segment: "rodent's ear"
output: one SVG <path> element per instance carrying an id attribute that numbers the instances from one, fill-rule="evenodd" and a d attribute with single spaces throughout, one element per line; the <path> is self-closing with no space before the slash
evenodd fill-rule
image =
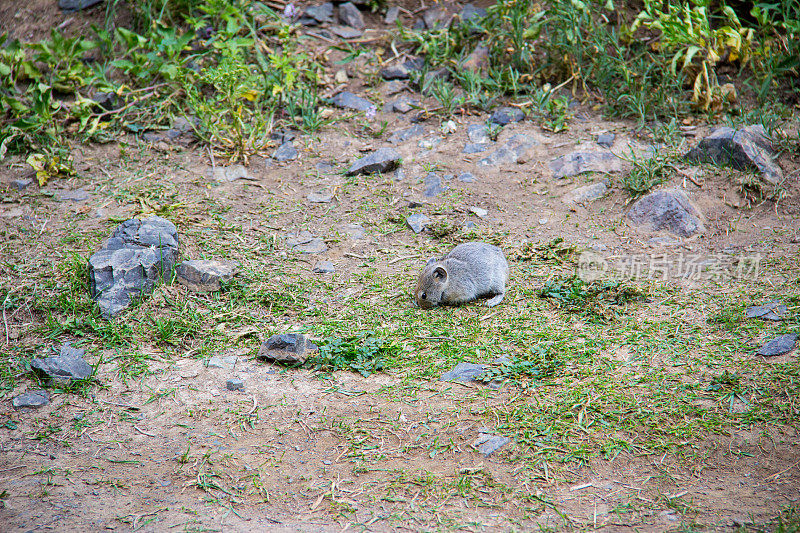
<path id="1" fill-rule="evenodd" d="M 447 277 L 448 276 L 447 272 L 445 268 L 441 266 L 439 266 L 434 269 L 433 274 L 436 279 L 444 281 Z"/>
<path id="2" fill-rule="evenodd" d="M 436 261 L 436 259 L 435 257 L 430 257 L 426 263 L 426 267 L 430 265 Z"/>

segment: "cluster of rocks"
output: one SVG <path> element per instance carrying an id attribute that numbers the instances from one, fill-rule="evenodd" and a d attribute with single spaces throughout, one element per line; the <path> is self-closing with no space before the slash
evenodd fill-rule
<path id="1" fill-rule="evenodd" d="M 64 343 L 60 348 L 59 355 L 42 358 L 35 358 L 30 362 L 31 370 L 44 380 L 66 385 L 90 378 L 93 373 L 93 368 L 84 360 L 85 350 L 81 348 L 75 348 L 69 343 Z M 16 396 L 12 399 L 12 406 L 17 409 L 24 408 L 38 408 L 47 405 L 50 400 L 49 392 L 40 389 L 25 392 Z"/>
<path id="2" fill-rule="evenodd" d="M 793 351 L 797 345 L 798 334 L 794 333 L 788 333 L 775 336 L 763 344 L 756 352 L 757 355 L 768 357 L 783 355 Z M 745 311 L 745 316 L 750 319 L 757 318 L 766 321 L 772 321 L 777 322 L 785 320 L 788 316 L 788 306 L 777 301 L 771 301 L 762 305 L 748 307 Z"/>

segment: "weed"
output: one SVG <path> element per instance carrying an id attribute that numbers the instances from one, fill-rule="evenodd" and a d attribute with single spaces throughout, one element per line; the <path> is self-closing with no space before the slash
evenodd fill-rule
<path id="1" fill-rule="evenodd" d="M 399 348 L 386 339 L 377 337 L 374 332 L 365 332 L 360 334 L 343 338 L 333 337 L 320 342 L 319 353 L 308 360 L 307 364 L 316 370 L 325 371 L 348 370 L 358 372 L 365 377 L 374 372 L 384 370 L 386 357 L 397 352 Z"/>
<path id="2" fill-rule="evenodd" d="M 621 306 L 636 301 L 644 300 L 647 294 L 640 288 L 614 281 L 607 280 L 587 282 L 574 275 L 569 277 L 558 277 L 548 280 L 538 292 L 540 297 L 554 300 L 560 306 L 575 312 L 594 318 L 602 320 L 610 320 L 617 314 L 613 306 Z"/>
<path id="3" fill-rule="evenodd" d="M 632 151 L 628 161 L 632 163 L 632 167 L 630 171 L 622 177 L 622 187 L 634 197 L 640 196 L 648 192 L 655 186 L 661 183 L 667 179 L 672 168 L 672 158 L 659 152 L 654 153 L 650 156 L 637 156 Z"/>

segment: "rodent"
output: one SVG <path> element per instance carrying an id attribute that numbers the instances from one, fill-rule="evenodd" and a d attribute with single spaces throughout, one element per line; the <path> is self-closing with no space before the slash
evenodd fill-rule
<path id="1" fill-rule="evenodd" d="M 503 252 L 499 247 L 481 242 L 469 242 L 457 245 L 454 249 L 439 259 L 433 258 L 429 260 L 418 278 L 415 295 L 415 300 L 420 308 L 427 309 L 440 305 L 457 305 L 488 296 L 492 297 L 485 304 L 489 307 L 495 306 L 503 300 L 505 293 L 505 285 L 508 278 L 509 268 Z"/>

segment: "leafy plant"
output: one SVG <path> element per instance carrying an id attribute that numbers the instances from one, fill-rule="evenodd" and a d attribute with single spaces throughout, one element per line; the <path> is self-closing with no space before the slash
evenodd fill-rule
<path id="1" fill-rule="evenodd" d="M 474 379 L 487 383 L 498 380 L 516 380 L 529 379 L 540 380 L 554 375 L 565 364 L 551 354 L 551 345 L 546 343 L 533 347 L 530 359 L 521 359 L 517 357 L 509 360 L 505 360 L 498 366 L 488 367 Z"/>
<path id="2" fill-rule="evenodd" d="M 643 157 L 632 154 L 629 160 L 632 164 L 631 171 L 622 177 L 622 184 L 625 190 L 635 197 L 645 194 L 655 186 L 661 183 L 668 178 L 670 169 L 672 168 L 670 157 L 659 152 L 649 157 Z"/>
<path id="3" fill-rule="evenodd" d="M 375 372 L 383 370 L 385 366 L 386 358 L 400 349 L 386 339 L 378 337 L 374 332 L 365 332 L 360 334 L 341 338 L 335 337 L 327 339 L 320 344 L 318 354 L 308 360 L 306 364 L 317 370 L 325 371 L 348 370 L 358 372 L 365 377 Z"/>
<path id="4" fill-rule="evenodd" d="M 548 280 L 538 292 L 538 296 L 554 300 L 558 306 L 587 316 L 605 321 L 612 319 L 617 313 L 613 306 L 618 306 L 646 299 L 646 293 L 640 288 L 613 280 L 600 280 L 587 282 L 574 275 L 567 277 L 556 277 Z"/>

